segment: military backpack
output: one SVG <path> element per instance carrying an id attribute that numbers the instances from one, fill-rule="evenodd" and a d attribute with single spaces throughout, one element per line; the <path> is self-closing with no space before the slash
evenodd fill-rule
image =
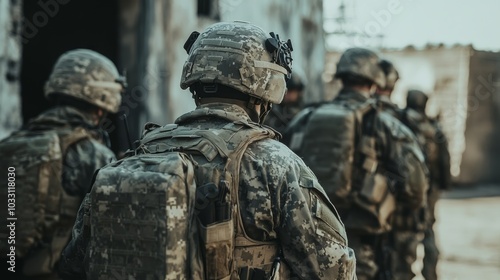
<path id="1" fill-rule="evenodd" d="M 2 254 L 14 246 L 16 257 L 23 258 L 24 262 L 23 274 L 28 276 L 46 274 L 51 272 L 70 236 L 72 227 L 80 201 L 79 197 L 70 196 L 65 192 L 62 185 L 63 163 L 68 147 L 90 136 L 84 128 L 63 127 L 56 129 L 51 124 L 38 121 L 30 124 L 27 129 L 16 132 L 0 142 L 0 166 L 2 182 L 4 187 L 0 189 L 1 197 L 8 199 L 8 204 L 0 210 L 2 220 L 13 223 L 13 228 L 2 227 L 0 234 L 0 246 Z"/>
<path id="2" fill-rule="evenodd" d="M 235 279 L 236 264 L 234 260 L 238 253 L 236 237 L 241 223 L 237 205 L 237 196 L 240 162 L 244 152 L 249 144 L 262 139 L 273 137 L 273 132 L 255 124 L 229 123 L 222 128 L 202 130 L 174 124 L 163 126 L 148 124 L 138 147 L 130 156 L 101 168 L 95 178 L 88 202 L 85 206 L 85 231 L 90 241 L 90 249 L 87 256 L 86 270 L 90 279 L 113 279 L 118 276 L 122 279 Z M 275 256 L 258 255 L 261 261 Z M 207 259 L 216 261 L 208 263 Z"/>
<path id="3" fill-rule="evenodd" d="M 379 164 L 373 128 L 374 116 L 378 107 L 372 99 L 360 104 L 354 104 L 347 102 L 330 102 L 316 105 L 302 111 L 291 123 L 286 137 L 289 147 L 300 156 L 316 175 L 326 192 L 343 217 L 346 228 L 357 229 L 361 231 L 373 233 L 383 231 L 387 231 L 390 227 L 389 219 L 395 208 L 395 202 L 394 195 L 390 190 L 386 176 L 381 165 Z M 350 212 L 348 216 L 343 215 L 346 211 Z M 356 211 L 351 211 L 355 205 Z"/>

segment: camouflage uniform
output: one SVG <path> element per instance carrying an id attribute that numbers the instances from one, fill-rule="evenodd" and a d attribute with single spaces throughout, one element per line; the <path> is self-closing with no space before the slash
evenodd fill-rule
<path id="1" fill-rule="evenodd" d="M 58 128 L 67 127 L 75 128 L 82 127 L 86 129 L 91 137 L 84 139 L 69 147 L 63 163 L 64 168 L 62 181 L 64 190 L 69 194 L 73 196 L 79 196 L 81 201 L 85 195 L 89 191 L 91 181 L 94 171 L 116 159 L 114 153 L 107 147 L 109 140 L 106 132 L 103 131 L 92 123 L 90 116 L 86 113 L 78 109 L 67 106 L 58 106 L 43 113 L 34 122 L 45 122 L 43 121 L 53 122 L 53 129 L 57 130 Z"/>
<path id="2" fill-rule="evenodd" d="M 416 212 L 410 209 L 407 209 L 403 203 L 397 203 L 392 230 L 390 234 L 389 243 L 391 250 L 391 271 L 393 279 L 412 279 L 415 275 L 412 270 L 412 264 L 416 261 L 417 255 L 417 246 L 421 241 L 422 223 L 424 218 L 421 212 Z M 403 112 L 391 101 L 389 96 L 385 95 L 376 95 L 377 104 L 379 109 L 389 114 L 398 120 L 402 121 Z M 415 137 L 415 142 L 417 142 Z"/>
<path id="3" fill-rule="evenodd" d="M 392 184 L 396 187 L 397 199 L 404 202 L 409 208 L 415 210 L 421 208 L 425 201 L 427 188 L 425 168 L 422 154 L 411 132 L 398 120 L 386 113 L 380 112 L 373 116 L 376 142 L 379 148 L 378 154 Z M 350 243 L 356 254 L 358 279 L 377 279 L 376 277 L 384 278 L 383 274 L 390 270 L 389 263 L 390 256 L 387 247 L 385 235 L 364 234 L 350 228 L 351 223 L 356 227 L 363 224 L 362 220 L 355 221 L 349 217 L 357 211 L 353 209 L 339 209 L 342 218 L 346 223 L 346 228 Z M 344 88 L 333 102 L 364 103 L 369 97 L 358 92 Z"/>
<path id="4" fill-rule="evenodd" d="M 245 150 L 240 165 L 238 197 L 240 220 L 246 236 L 235 236 L 234 244 L 245 243 L 235 247 L 240 248 L 241 256 L 235 255 L 233 260 L 235 268 L 228 277 L 223 275 L 224 279 L 240 279 L 242 268 L 248 268 L 247 263 L 254 259 L 262 259 L 261 251 L 251 252 L 251 245 L 278 244 L 282 258 L 281 264 L 290 274 L 290 279 L 354 279 L 355 261 L 353 251 L 347 247 L 347 238 L 342 224 L 335 209 L 326 196 L 314 175 L 301 159 L 279 142 L 267 138 L 253 143 Z M 208 27 L 203 33 L 193 32 L 184 46 L 189 55 L 184 66 L 181 79 L 181 88 L 190 89 L 197 105 L 197 109 L 178 118 L 176 122 L 179 126 L 211 131 L 217 134 L 222 128 L 232 124 L 246 124 L 252 127 L 259 126 L 270 107 L 269 103 L 277 104 L 282 100 L 286 89 L 285 77 L 291 74 L 291 42 L 282 42 L 275 33 L 266 33 L 261 29 L 248 23 L 237 22 L 233 23 L 217 23 Z M 63 252 L 61 264 L 61 275 L 66 279 L 83 278 L 86 272 L 82 265 L 90 246 L 88 233 L 84 231 L 84 211 L 81 206 L 73 231 L 73 238 Z M 201 156 L 192 155 L 197 164 L 196 178 L 217 176 L 217 169 Z M 220 254 L 206 255 L 206 267 L 224 262 Z M 207 182 L 218 181 L 208 178 Z M 257 265 L 256 269 L 265 270 Z"/>
<path id="5" fill-rule="evenodd" d="M 46 183 L 44 179 L 32 179 L 38 187 L 37 199 L 33 199 L 35 206 L 19 205 L 36 211 L 40 208 L 39 204 L 43 204 L 43 213 L 39 215 L 43 225 L 35 224 L 38 232 L 31 245 L 27 245 L 29 252 L 18 261 L 16 275 L 21 280 L 24 276 L 19 275 L 34 275 L 25 279 L 55 279 L 57 275 L 54 267 L 64 246 L 69 241 L 72 225 L 79 205 L 90 188 L 90 184 L 95 171 L 115 159 L 115 155 L 109 148 L 109 139 L 106 133 L 98 126 L 98 122 L 106 112 L 117 112 L 121 101 L 121 93 L 124 87 L 124 81 L 111 61 L 100 54 L 85 48 L 65 52 L 57 61 L 45 86 L 45 96 L 52 101 L 56 101 L 57 105 L 29 122 L 13 139 L 27 135 L 57 134 L 61 162 L 50 162 L 49 166 L 43 174 L 52 177 L 60 172 L 62 178 Z M 42 157 L 51 158 L 51 154 Z M 30 201 L 26 196 L 25 201 Z"/>
<path id="6" fill-rule="evenodd" d="M 352 279 L 355 267 L 354 253 L 347 246 L 347 239 L 340 219 L 329 221 L 323 226 L 318 218 L 318 198 L 328 209 L 336 216 L 337 215 L 314 175 L 304 164 L 302 160 L 282 144 L 274 140 L 268 139 L 251 144 L 244 154 L 241 165 L 239 196 L 240 211 L 245 231 L 250 238 L 259 241 L 278 241 L 281 246 L 284 261 L 291 270 L 292 278 L 307 279 Z M 239 106 L 221 103 L 214 103 L 201 106 L 196 110 L 177 119 L 176 123 L 200 129 L 219 128 L 230 122 L 251 122 L 246 112 Z M 62 255 L 63 275 L 67 280 L 84 276 L 82 265 L 88 241 L 82 231 L 83 225 L 83 211 L 80 209 L 73 231 L 73 239 Z M 326 231 L 324 226 L 330 227 Z"/>
<path id="7" fill-rule="evenodd" d="M 423 92 L 415 90 L 408 91 L 407 107 L 404 111 L 403 120 L 416 135 L 426 157 L 426 162 L 429 170 L 430 186 L 428 194 L 426 217 L 426 223 L 424 227 L 424 237 L 423 241 L 425 255 L 422 273 L 425 279 L 432 280 L 437 279 L 437 275 L 436 268 L 439 257 L 439 251 L 437 247 L 433 227 L 435 220 L 435 205 L 440 196 L 441 190 L 449 188 L 451 184 L 450 163 L 450 156 L 448 151 L 446 138 L 436 120 L 431 120 L 425 113 L 425 107 L 427 102 L 427 98 Z"/>
<path id="8" fill-rule="evenodd" d="M 58 106 L 43 113 L 26 125 L 26 129 L 48 129 L 56 131 L 71 128 L 73 129 L 79 127 L 83 128 L 87 131 L 89 136 L 68 147 L 63 161 L 62 180 L 62 186 L 67 195 L 70 195 L 64 199 L 71 200 L 76 200 L 73 204 L 77 207 L 87 192 L 88 192 L 94 171 L 115 159 L 113 152 L 103 144 L 103 140 L 102 133 L 92 123 L 90 116 L 86 113 L 74 108 L 66 106 Z M 72 226 L 69 220 L 61 218 L 57 229 L 62 232 L 67 232 L 66 241 L 70 237 L 69 233 Z M 25 262 L 25 258 L 18 260 L 17 266 L 19 271 L 16 272 L 18 279 L 24 279 L 21 275 L 23 269 L 26 273 L 30 273 L 31 269 L 28 264 L 23 268 Z M 55 269 L 52 274 L 46 274 L 35 278 L 26 276 L 25 279 L 57 279 Z M 73 214 L 67 213 L 71 216 L 76 214 L 76 207 Z"/>
<path id="9" fill-rule="evenodd" d="M 351 248 L 355 251 L 357 262 L 356 270 L 358 279 L 390 279 L 390 251 L 387 242 L 391 224 L 391 215 L 395 209 L 394 199 L 404 202 L 412 211 L 421 208 L 426 199 L 427 182 L 423 155 L 410 130 L 388 113 L 381 112 L 371 97 L 375 87 L 386 88 L 387 79 L 381 67 L 379 57 L 372 51 L 360 48 L 352 48 L 345 51 L 338 62 L 335 77 L 342 80 L 344 87 L 331 103 L 316 105 L 317 109 L 307 107 L 293 121 L 284 138 L 290 140 L 290 146 L 300 153 L 307 153 L 310 145 L 319 146 L 309 151 L 320 154 L 322 149 L 331 149 L 321 154 L 311 156 L 299 154 L 309 161 L 311 168 L 321 174 L 325 190 L 336 206 L 345 225 Z M 335 130 L 340 127 L 353 131 L 341 136 L 344 131 L 337 131 L 337 139 L 332 139 L 331 132 L 323 129 Z M 309 118 L 316 121 L 313 132 L 325 135 L 309 135 Z M 347 110 L 356 116 L 352 118 L 343 118 Z M 340 122 L 322 125 L 331 120 Z M 331 158 L 332 164 L 325 155 L 339 158 Z M 313 141 L 307 140 L 314 137 L 321 138 Z M 327 110 L 334 112 L 329 117 Z M 321 164 L 314 163 L 315 157 Z M 327 174 L 325 170 L 330 170 L 332 174 Z M 340 157 L 343 162 L 337 163 Z M 305 126 L 306 132 L 301 132 Z"/>

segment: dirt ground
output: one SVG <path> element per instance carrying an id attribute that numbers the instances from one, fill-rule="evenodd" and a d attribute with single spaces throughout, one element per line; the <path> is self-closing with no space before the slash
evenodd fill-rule
<path id="1" fill-rule="evenodd" d="M 438 244 L 441 252 L 438 272 L 441 280 L 467 280 L 471 279 L 486 280 L 500 280 L 500 185 L 498 186 L 485 186 L 462 188 L 455 189 L 443 194 L 437 205 L 437 222 L 435 226 Z M 413 267 L 418 270 L 421 265 L 421 261 L 417 261 Z M 422 246 L 419 250 L 419 256 L 424 255 Z M 418 275 L 414 279 L 423 280 Z"/>

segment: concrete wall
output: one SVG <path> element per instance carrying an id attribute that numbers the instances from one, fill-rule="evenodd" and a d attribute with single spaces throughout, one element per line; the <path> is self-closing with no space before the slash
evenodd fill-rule
<path id="1" fill-rule="evenodd" d="M 22 8 L 22 0 L 16 1 L 0 1 L 0 94 L 0 139 L 6 137 L 13 131 L 19 128 L 22 124 L 21 109 L 20 86 L 19 80 L 20 76 L 21 54 L 22 47 L 20 39 L 21 30 Z"/>
<path id="2" fill-rule="evenodd" d="M 465 133 L 465 139 L 466 147 L 463 157 L 459 181 L 463 183 L 474 183 L 478 182 L 491 183 L 496 183 L 500 182 L 500 145 L 500 94 L 500 53 L 478 51 L 472 50 L 470 60 L 470 71 L 468 89 L 469 95 L 467 100 L 468 106 L 467 115 L 468 115 Z"/>

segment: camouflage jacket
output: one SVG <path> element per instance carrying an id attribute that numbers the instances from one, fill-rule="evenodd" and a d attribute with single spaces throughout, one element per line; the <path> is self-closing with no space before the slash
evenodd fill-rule
<path id="1" fill-rule="evenodd" d="M 392 227 L 394 231 L 406 231 L 410 230 L 411 232 L 420 231 L 422 230 L 425 223 L 425 207 L 417 211 L 408 207 L 407 206 L 404 200 L 402 201 L 398 199 L 396 202 L 396 211 L 393 216 Z M 408 125 L 404 122 L 405 116 L 405 111 L 397 107 L 397 105 L 392 102 L 388 96 L 382 95 L 376 95 L 375 98 L 378 109 L 392 116 L 400 121 L 406 125 Z M 414 143 L 420 143 L 420 142 L 412 129 L 412 136 Z M 427 173 L 427 180 L 429 175 L 428 173 Z M 428 172 L 428 169 L 425 171 Z"/>
<path id="2" fill-rule="evenodd" d="M 292 271 L 293 279 L 354 279 L 355 259 L 353 251 L 347 247 L 347 239 L 344 228 L 335 209 L 326 196 L 314 175 L 298 156 L 276 140 L 267 139 L 251 144 L 244 154 L 241 163 L 239 194 L 240 212 L 246 234 L 252 239 L 260 241 L 276 241 L 280 244 L 284 260 Z M 238 106 L 221 103 L 214 103 L 201 106 L 192 112 L 186 114 L 177 119 L 176 123 L 201 129 L 222 127 L 229 122 L 242 121 L 251 122 L 246 112 Z M 83 210 L 80 209 L 73 231 L 73 238 L 63 253 L 61 265 L 61 275 L 69 280 L 84 276 L 82 264 L 88 244 L 83 231 Z M 333 219 L 325 219 L 325 217 L 336 217 Z"/>
<path id="3" fill-rule="evenodd" d="M 107 139 L 103 132 L 98 129 L 92 124 L 90 116 L 86 113 L 72 107 L 66 106 L 58 106 L 43 113 L 26 125 L 27 129 L 41 125 L 50 127 L 52 129 L 84 127 L 91 137 L 82 140 L 69 147 L 66 152 L 66 155 L 63 161 L 63 167 L 62 182 L 64 190 L 70 195 L 79 197 L 82 199 L 89 190 L 91 181 L 94 171 L 114 160 L 115 156 L 113 152 L 103 144 Z"/>
<path id="4" fill-rule="evenodd" d="M 430 181 L 432 185 L 440 189 L 449 189 L 451 184 L 450 161 L 450 155 L 448 149 L 448 142 L 438 122 L 429 118 L 423 113 L 407 107 L 403 112 L 402 117 L 402 121 L 414 132 L 423 151 L 426 159 L 426 163 L 429 169 L 430 177 Z"/>
<path id="5" fill-rule="evenodd" d="M 382 111 L 386 112 L 391 115 L 397 119 L 401 121 L 402 115 L 402 110 L 398 108 L 398 106 L 392 102 L 388 96 L 384 95 L 376 95 L 375 98 L 376 101 L 378 106 Z"/>
<path id="6" fill-rule="evenodd" d="M 427 174 L 427 169 L 425 165 L 425 160 L 419 145 L 411 131 L 397 119 L 390 114 L 379 109 L 374 115 L 370 115 L 372 123 L 377 148 L 377 156 L 380 160 L 390 181 L 396 186 L 398 197 L 407 207 L 414 210 L 418 209 L 425 204 L 428 187 Z M 361 93 L 344 88 L 333 102 L 361 103 L 365 102 L 369 98 Z"/>

